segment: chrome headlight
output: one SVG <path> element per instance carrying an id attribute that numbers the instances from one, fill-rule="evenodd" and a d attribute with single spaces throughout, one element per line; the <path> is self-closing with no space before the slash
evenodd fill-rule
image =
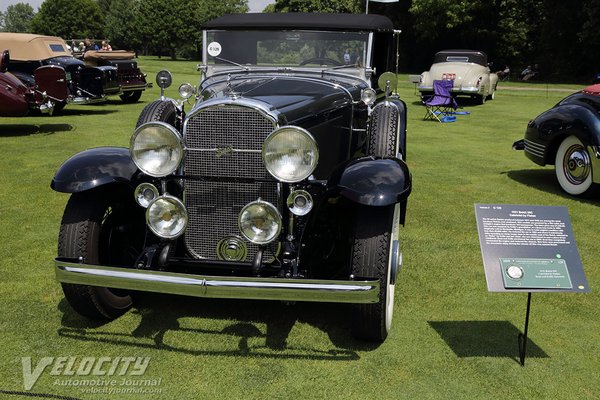
<path id="1" fill-rule="evenodd" d="M 188 220 L 188 213 L 183 203 L 178 198 L 168 195 L 163 195 L 153 200 L 149 205 L 146 211 L 146 218 L 148 226 L 153 233 L 162 238 L 173 239 L 178 237 L 183 234 L 187 226 Z"/>
<path id="2" fill-rule="evenodd" d="M 134 162 L 139 169 L 146 174 L 155 177 L 160 177 L 168 175 L 174 172 L 180 164 L 183 157 L 183 148 L 180 136 L 176 129 L 167 123 L 161 122 L 149 122 L 138 127 L 132 136 L 130 142 L 130 153 Z"/>
<path id="3" fill-rule="evenodd" d="M 239 215 L 238 220 L 239 229 L 246 239 L 253 243 L 261 245 L 268 244 L 277 238 L 281 230 L 282 224 L 282 219 L 276 207 L 269 203 L 259 200 L 250 203 L 243 207 Z"/>
<path id="4" fill-rule="evenodd" d="M 285 126 L 272 132 L 263 143 L 262 154 L 264 164 L 269 173 L 277 179 L 283 182 L 298 182 L 310 176 L 316 167 L 318 162 L 318 148 L 315 140 L 309 132 L 302 128 L 294 126 Z"/>

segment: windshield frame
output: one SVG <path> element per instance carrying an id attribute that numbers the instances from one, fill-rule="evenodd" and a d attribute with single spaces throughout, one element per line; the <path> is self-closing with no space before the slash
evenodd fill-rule
<path id="1" fill-rule="evenodd" d="M 366 39 L 365 53 L 365 59 L 361 66 L 353 68 L 350 66 L 293 66 L 279 65 L 269 66 L 247 65 L 235 64 L 235 62 L 228 60 L 232 64 L 219 64 L 217 69 L 214 65 L 208 64 L 209 57 L 208 50 L 208 38 L 209 32 L 235 32 L 239 30 L 219 29 L 206 29 L 202 31 L 202 65 L 203 79 L 218 75 L 230 73 L 246 73 L 254 71 L 267 72 L 288 72 L 311 73 L 338 75 L 343 75 L 355 78 L 359 78 L 368 82 L 370 77 L 374 72 L 372 68 L 373 58 L 373 43 L 374 37 L 373 32 L 364 31 Z M 280 29 L 275 32 L 298 33 L 345 33 L 340 31 L 297 29 Z M 264 30 L 252 29 L 246 31 L 252 31 L 259 32 Z M 358 32 L 349 30 L 347 33 L 354 34 Z"/>

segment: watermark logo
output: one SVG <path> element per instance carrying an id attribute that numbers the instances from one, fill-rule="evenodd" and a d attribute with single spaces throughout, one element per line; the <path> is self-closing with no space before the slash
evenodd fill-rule
<path id="1" fill-rule="evenodd" d="M 60 377 L 54 380 L 54 385 L 73 386 L 85 386 L 89 387 L 100 386 L 160 386 L 160 379 L 134 379 L 130 377 L 143 376 L 150 362 L 150 357 L 86 357 L 67 356 L 63 357 L 43 357 L 34 364 L 32 357 L 21 357 L 23 375 L 24 389 L 31 390 L 43 373 L 48 370 L 49 375 Z M 89 379 L 81 379 L 83 377 Z"/>

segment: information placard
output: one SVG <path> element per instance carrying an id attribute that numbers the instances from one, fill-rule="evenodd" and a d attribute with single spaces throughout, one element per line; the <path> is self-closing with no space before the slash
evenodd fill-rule
<path id="1" fill-rule="evenodd" d="M 542 291 L 589 292 L 588 286 L 574 238 L 567 207 L 494 204 L 475 204 L 476 216 L 480 243 L 485 269 L 488 291 L 510 291 L 537 292 Z"/>

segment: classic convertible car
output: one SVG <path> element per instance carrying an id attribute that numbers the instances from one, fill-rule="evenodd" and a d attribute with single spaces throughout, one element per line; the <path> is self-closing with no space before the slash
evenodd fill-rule
<path id="1" fill-rule="evenodd" d="M 454 84 L 452 91 L 453 95 L 467 95 L 476 98 L 480 104 L 485 103 L 486 99 L 494 100 L 498 78 L 497 74 L 491 72 L 488 63 L 487 55 L 483 52 L 470 50 L 444 50 L 435 54 L 433 63 L 429 70 L 422 73 L 418 89 L 423 96 L 433 94 L 433 80 L 451 80 Z"/>
<path id="2" fill-rule="evenodd" d="M 528 123 L 524 138 L 514 143 L 513 148 L 517 150 L 524 150 L 526 157 L 540 165 L 554 165 L 558 182 L 563 190 L 572 195 L 580 195 L 589 191 L 594 183 L 600 183 L 600 83 L 586 88 L 561 100 L 557 105 L 541 114 Z"/>
<path id="3" fill-rule="evenodd" d="M 42 113 L 49 113 L 53 111 L 54 103 L 66 100 L 66 83 L 60 84 L 56 84 L 56 78 L 58 69 L 52 66 L 41 67 L 36 71 L 33 85 L 27 86 L 12 74 L 8 72 L 8 67 L 10 63 L 10 54 L 8 50 L 5 50 L 0 53 L 0 116 L 23 116 L 27 114 L 31 111 L 38 111 Z"/>
<path id="4" fill-rule="evenodd" d="M 61 109 L 68 103 L 82 104 L 105 101 L 107 95 L 120 93 L 120 88 L 117 78 L 116 67 L 88 67 L 80 60 L 74 58 L 69 51 L 64 40 L 58 37 L 21 33 L 0 33 L 0 49 L 6 49 L 10 51 L 11 61 L 8 66 L 8 71 L 18 78 L 28 86 L 34 86 L 36 73 L 40 67 L 51 66 L 56 67 L 55 85 L 61 85 L 66 81 L 68 93 L 66 100 L 55 103 L 55 110 Z"/>
<path id="5" fill-rule="evenodd" d="M 79 313 L 96 318 L 115 318 L 132 306 L 130 291 L 149 291 L 203 297 L 353 303 L 354 335 L 367 340 L 384 341 L 391 327 L 396 277 L 401 266 L 399 227 L 403 224 L 412 181 L 406 162 L 406 105 L 392 93 L 396 86 L 393 68 L 397 32 L 387 17 L 372 15 L 318 14 L 231 14 L 204 24 L 200 87 L 184 84 L 179 89 L 181 98 L 196 101 L 191 109 L 184 113 L 183 102 L 163 97 L 147 105 L 140 116 L 128 148 L 108 147 L 87 150 L 68 159 L 56 173 L 50 186 L 56 191 L 71 193 L 61 224 L 55 270 L 69 304 Z M 163 91 L 173 81 L 169 71 L 160 71 L 156 81 Z M 345 51 L 353 54 L 350 65 L 344 62 Z"/>

